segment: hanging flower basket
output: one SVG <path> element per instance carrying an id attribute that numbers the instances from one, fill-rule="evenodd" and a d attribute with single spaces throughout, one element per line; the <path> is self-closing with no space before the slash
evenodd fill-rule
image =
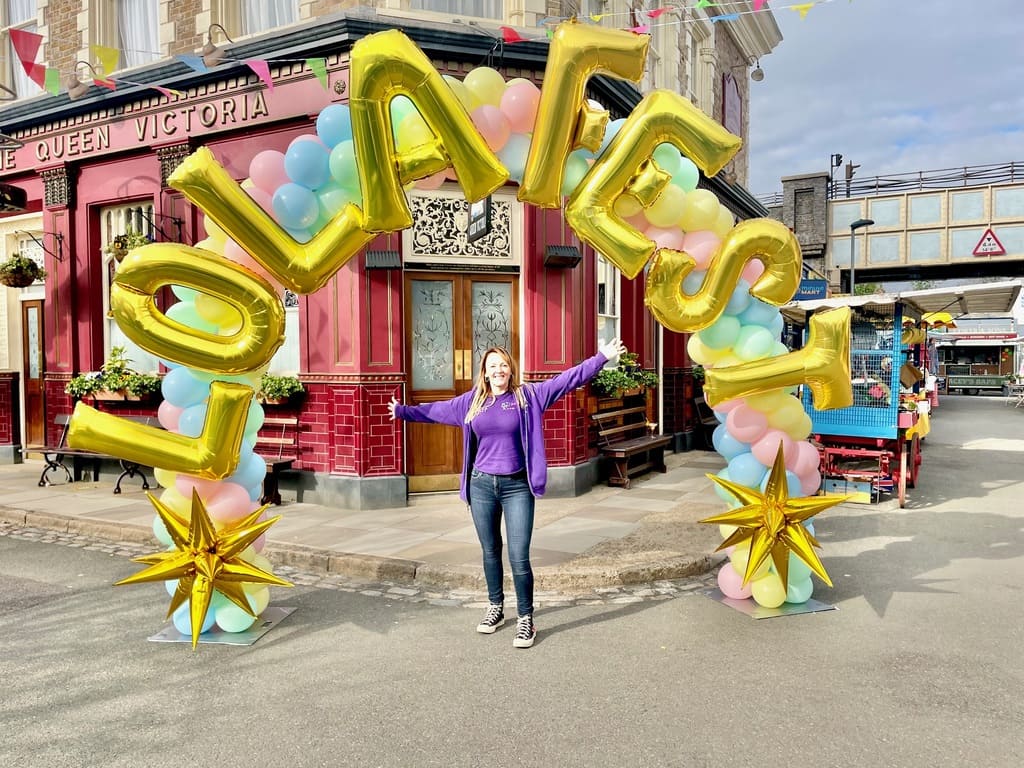
<path id="1" fill-rule="evenodd" d="M 144 235 L 135 231 L 130 227 L 126 232 L 113 238 L 111 242 L 102 247 L 104 252 L 113 256 L 115 260 L 119 263 L 127 256 L 130 251 L 138 247 L 149 244 L 152 241 Z"/>
<path id="2" fill-rule="evenodd" d="M 23 288 L 31 285 L 38 280 L 44 279 L 48 273 L 35 260 L 15 252 L 5 261 L 0 264 L 0 283 L 12 287 Z"/>

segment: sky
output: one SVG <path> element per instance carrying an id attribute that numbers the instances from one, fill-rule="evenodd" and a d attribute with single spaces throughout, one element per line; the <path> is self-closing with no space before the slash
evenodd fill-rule
<path id="1" fill-rule="evenodd" d="M 772 0 L 771 6 L 784 38 L 772 53 L 759 60 L 766 76 L 760 83 L 751 82 L 748 189 L 756 196 L 781 190 L 781 177 L 829 170 L 830 154 L 839 153 L 859 166 L 855 178 L 1024 161 L 1024 0 L 835 0 L 814 5 L 804 20 L 780 0 Z M 841 167 L 835 177 L 845 178 Z"/>

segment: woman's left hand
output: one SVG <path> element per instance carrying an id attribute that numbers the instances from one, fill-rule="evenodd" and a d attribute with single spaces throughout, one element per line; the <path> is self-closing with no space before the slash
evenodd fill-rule
<path id="1" fill-rule="evenodd" d="M 614 363 L 622 353 L 628 350 L 619 337 L 615 337 L 607 342 L 599 346 L 599 350 L 610 362 Z"/>

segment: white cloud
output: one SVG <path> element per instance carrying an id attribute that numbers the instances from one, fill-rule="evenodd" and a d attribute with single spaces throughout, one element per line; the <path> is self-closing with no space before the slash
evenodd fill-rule
<path id="1" fill-rule="evenodd" d="M 1019 0 L 859 0 L 816 4 L 803 22 L 786 5 L 773 8 L 784 38 L 774 52 L 761 60 L 766 79 L 751 86 L 749 190 L 756 194 L 780 190 L 782 176 L 828 170 L 830 154 L 839 153 L 859 166 L 856 178 L 1024 160 L 1024 14 Z"/>

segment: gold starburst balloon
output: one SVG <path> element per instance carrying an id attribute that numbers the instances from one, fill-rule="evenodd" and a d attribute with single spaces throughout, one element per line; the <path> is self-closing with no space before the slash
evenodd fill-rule
<path id="1" fill-rule="evenodd" d="M 793 498 L 788 496 L 784 455 L 780 444 L 764 493 L 708 473 L 707 476 L 734 496 L 743 506 L 728 512 L 701 520 L 700 523 L 733 525 L 738 527 L 719 547 L 719 551 L 750 539 L 750 553 L 742 582 L 745 586 L 761 565 L 770 557 L 784 586 L 788 584 L 788 555 L 791 551 L 831 587 L 832 583 L 814 549 L 820 545 L 801 523 L 820 512 L 844 501 L 848 497 L 815 497 Z"/>
<path id="2" fill-rule="evenodd" d="M 178 585 L 168 611 L 168 618 L 189 599 L 193 651 L 196 645 L 215 590 L 255 618 L 243 588 L 243 583 L 262 583 L 292 587 L 290 583 L 241 559 L 241 553 L 281 517 L 277 516 L 262 522 L 257 521 L 269 505 L 261 507 L 244 518 L 226 525 L 218 532 L 198 493 L 193 489 L 191 516 L 187 522 L 151 494 L 147 495 L 166 527 L 176 549 L 135 558 L 136 562 L 148 563 L 150 567 L 115 584 L 119 585 L 178 579 Z"/>

